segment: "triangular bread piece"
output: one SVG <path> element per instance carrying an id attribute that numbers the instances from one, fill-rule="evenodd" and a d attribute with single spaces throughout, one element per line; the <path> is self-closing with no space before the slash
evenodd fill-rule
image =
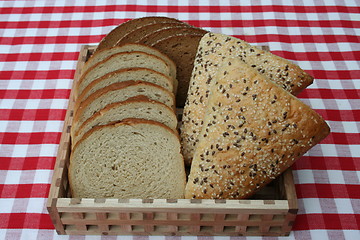
<path id="1" fill-rule="evenodd" d="M 277 177 L 312 147 L 326 137 L 329 133 L 329 127 L 319 114 L 295 97 L 237 58 L 224 58 L 222 66 L 218 70 L 210 86 L 209 100 L 205 109 L 203 125 L 195 151 L 188 182 L 186 188 L 186 198 L 240 199 L 249 197 L 256 191 Z"/>

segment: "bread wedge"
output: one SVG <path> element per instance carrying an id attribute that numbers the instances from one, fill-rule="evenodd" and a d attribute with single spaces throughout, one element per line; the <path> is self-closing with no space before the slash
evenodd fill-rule
<path id="1" fill-rule="evenodd" d="M 326 137 L 330 131 L 329 127 L 319 114 L 314 111 L 308 106 L 264 76 L 238 58 L 225 58 L 211 82 L 209 100 L 206 106 L 203 125 L 195 150 L 185 194 L 186 198 L 236 199 L 247 198 L 274 179 L 293 164 L 298 159 L 312 147 Z"/>
<path id="2" fill-rule="evenodd" d="M 267 77 L 291 93 L 295 95 L 312 83 L 313 78 L 298 66 L 285 59 L 251 45 L 248 43 L 239 39 L 222 34 L 210 33 L 206 33 L 200 41 L 196 57 L 187 95 L 187 101 L 184 107 L 183 119 L 181 129 L 181 135 L 184 157 L 187 164 L 190 164 L 198 139 L 199 134 L 203 125 L 202 123 L 209 94 L 209 86 L 218 70 L 219 66 L 223 63 L 223 58 L 228 57 L 236 57 L 243 61 L 261 74 Z"/>

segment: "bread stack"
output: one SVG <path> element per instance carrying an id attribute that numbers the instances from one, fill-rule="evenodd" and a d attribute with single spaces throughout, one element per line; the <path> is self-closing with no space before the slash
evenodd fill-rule
<path id="1" fill-rule="evenodd" d="M 121 24 L 115 28 L 102 39 L 97 48 L 97 51 L 110 47 L 118 46 L 127 43 L 138 43 L 147 45 L 157 49 L 171 58 L 175 62 L 177 69 L 177 78 L 179 82 L 178 90 L 176 96 L 177 107 L 183 107 L 185 103 L 191 74 L 193 68 L 193 64 L 198 44 L 203 35 L 207 33 L 204 29 L 198 28 L 173 18 L 163 17 L 157 17 L 146 17 L 133 19 Z"/>
<path id="2" fill-rule="evenodd" d="M 70 158 L 69 177 L 73 197 L 103 198 L 180 198 L 184 197 L 185 173 L 183 158 L 180 152 L 180 143 L 177 129 L 177 119 L 175 114 L 176 66 L 172 60 L 154 48 L 141 44 L 129 43 L 110 48 L 105 48 L 96 52 L 86 63 L 83 68 L 82 73 L 75 87 L 76 99 L 71 131 L 72 141 L 72 153 Z"/>

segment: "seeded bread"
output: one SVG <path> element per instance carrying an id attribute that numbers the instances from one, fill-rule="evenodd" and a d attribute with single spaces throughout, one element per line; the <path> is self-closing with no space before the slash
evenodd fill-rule
<path id="1" fill-rule="evenodd" d="M 97 79 L 96 79 L 87 86 L 78 97 L 78 101 L 80 102 L 87 98 L 91 94 L 100 89 L 114 83 L 127 81 L 131 80 L 147 82 L 153 83 L 162 87 L 171 92 L 175 94 L 174 89 L 173 82 L 171 78 L 159 72 L 146 68 L 124 68 L 126 69 L 121 69 L 107 74 Z"/>
<path id="2" fill-rule="evenodd" d="M 179 83 L 176 97 L 176 101 L 177 107 L 183 107 L 185 103 L 187 96 L 188 89 L 194 61 L 197 50 L 198 43 L 203 35 L 201 34 L 181 34 L 183 35 L 173 36 L 163 39 L 152 46 L 156 48 L 162 52 L 170 57 L 175 63 L 177 67 L 177 78 Z"/>
<path id="3" fill-rule="evenodd" d="M 72 197 L 77 198 L 112 198 L 129 199 L 133 198 L 144 199 L 176 199 L 184 197 L 185 177 L 185 170 L 182 156 L 180 152 L 180 143 L 177 133 L 160 123 L 148 120 L 132 119 L 128 119 L 117 123 L 95 127 L 85 134 L 83 138 L 75 145 L 70 158 L 70 163 L 68 175 Z"/>
<path id="4" fill-rule="evenodd" d="M 139 27 L 154 23 L 169 22 L 177 23 L 182 22 L 174 18 L 162 17 L 152 16 L 148 16 L 146 17 L 132 19 L 121 24 L 116 27 L 105 36 L 100 42 L 98 46 L 96 51 L 106 48 L 112 47 L 124 36 L 130 31 Z"/>
<path id="5" fill-rule="evenodd" d="M 194 65 L 187 95 L 187 101 L 184 107 L 183 117 L 181 131 L 181 139 L 184 158 L 187 165 L 190 164 L 198 140 L 198 136 L 203 125 L 202 123 L 209 94 L 209 85 L 223 60 L 224 57 L 230 56 L 237 57 L 285 89 L 294 94 L 298 93 L 312 83 L 313 78 L 302 70 L 296 65 L 284 59 L 274 55 L 269 52 L 261 50 L 239 39 L 222 34 L 206 33 L 200 41 Z"/>
<path id="6" fill-rule="evenodd" d="M 191 28 L 191 26 L 183 22 L 168 22 L 164 23 L 159 23 L 149 24 L 135 29 L 129 32 L 122 38 L 116 43 L 116 45 L 120 45 L 126 43 L 136 43 L 142 38 L 160 30 L 167 30 L 170 28 L 174 27 L 178 27 L 187 28 L 185 27 Z"/>
<path id="7" fill-rule="evenodd" d="M 206 113 L 203 126 L 194 155 L 185 194 L 185 198 L 237 199 L 246 198 L 278 176 L 313 146 L 329 135 L 329 128 L 325 121 L 318 114 L 305 104 L 237 58 L 225 58 L 222 65 L 211 83 L 209 99 L 206 109 Z"/>
<path id="8" fill-rule="evenodd" d="M 149 68 L 164 74 L 168 76 L 170 75 L 170 69 L 168 64 L 160 58 L 154 55 L 149 54 L 142 52 L 124 52 L 112 55 L 100 62 L 96 64 L 83 73 L 82 74 L 76 85 L 76 95 L 79 96 L 86 87 L 92 82 L 96 79 L 116 70 L 134 67 L 134 66 L 139 67 Z"/>
<path id="9" fill-rule="evenodd" d="M 115 83 L 106 87 L 102 88 L 90 95 L 90 96 L 80 103 L 79 101 L 75 102 L 73 123 L 71 131 L 72 136 L 75 136 L 75 133 L 80 126 L 88 119 L 94 114 L 109 104 L 117 102 L 124 101 L 128 99 L 139 95 L 143 95 L 153 100 L 163 103 L 172 108 L 174 108 L 175 101 L 173 93 L 172 93 L 161 87 L 157 85 L 151 83 L 138 81 L 128 81 L 124 82 Z"/>
<path id="10" fill-rule="evenodd" d="M 118 46 L 97 51 L 93 54 L 85 64 L 82 71 L 86 73 L 86 70 L 114 54 L 124 52 L 144 52 L 158 57 L 165 61 L 169 66 L 170 68 L 170 75 L 174 80 L 175 82 L 176 78 L 176 68 L 175 64 L 169 57 L 162 53 L 158 50 L 149 46 L 142 44 L 131 43 L 127 43 L 127 44 L 120 45 Z"/>
<path id="11" fill-rule="evenodd" d="M 74 146 L 79 139 L 81 139 L 84 134 L 92 128 L 99 125 L 104 125 L 108 124 L 112 122 L 123 120 L 127 118 L 134 118 L 150 120 L 156 121 L 161 123 L 176 131 L 177 123 L 177 119 L 174 110 L 162 103 L 152 100 L 145 96 L 139 95 L 140 96 L 133 97 L 121 102 L 117 102 L 107 105 L 103 108 L 97 112 L 84 122 L 78 129 L 72 137 L 72 145 Z"/>

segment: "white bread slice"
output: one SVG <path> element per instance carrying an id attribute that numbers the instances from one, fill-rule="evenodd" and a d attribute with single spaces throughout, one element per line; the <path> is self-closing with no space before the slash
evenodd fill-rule
<path id="1" fill-rule="evenodd" d="M 177 80 L 176 79 L 176 66 L 174 62 L 166 55 L 162 53 L 158 50 L 152 47 L 143 44 L 133 43 L 127 43 L 115 47 L 103 49 L 104 50 L 97 51 L 90 57 L 83 67 L 82 71 L 85 72 L 90 68 L 100 62 L 114 54 L 124 52 L 135 52 L 135 51 L 148 53 L 149 54 L 154 55 L 160 58 L 166 62 L 169 65 L 170 69 L 170 77 L 174 79 L 173 81 Z"/>
<path id="2" fill-rule="evenodd" d="M 81 102 L 81 101 L 85 99 L 90 95 L 100 89 L 110 85 L 114 83 L 127 81 L 131 80 L 138 81 L 149 82 L 158 85 L 175 94 L 174 89 L 173 83 L 171 78 L 159 72 L 146 68 L 139 68 L 133 67 L 135 68 L 127 68 L 118 70 L 107 74 L 101 77 L 96 79 L 88 85 L 84 89 L 80 95 L 79 95 L 77 100 Z"/>
<path id="3" fill-rule="evenodd" d="M 185 195 L 186 198 L 200 198 L 233 199 L 246 198 L 278 176 L 312 147 L 326 137 L 329 133 L 330 129 L 322 117 L 305 104 L 285 90 L 237 58 L 225 58 L 210 86 L 210 93 L 203 125 L 195 151 Z"/>
<path id="4" fill-rule="evenodd" d="M 121 122 L 95 127 L 85 134 L 83 138 L 76 144 L 71 154 L 69 170 L 68 174 L 72 197 L 77 198 L 115 198 L 128 199 L 132 198 L 145 199 L 176 199 L 184 197 L 185 177 L 185 171 L 183 159 L 180 150 L 180 143 L 177 133 L 160 123 L 153 121 L 137 119 L 128 119 Z"/>
<path id="5" fill-rule="evenodd" d="M 86 87 L 87 86 L 96 79 L 105 75 L 111 72 L 121 69 L 134 67 L 138 67 L 149 68 L 169 76 L 170 72 L 169 65 L 165 61 L 158 57 L 154 55 L 149 54 L 142 52 L 134 51 L 136 52 L 123 52 L 112 55 L 91 67 L 87 71 L 82 73 L 76 85 L 75 92 L 76 96 L 79 96 Z"/>
<path id="6" fill-rule="evenodd" d="M 117 102 L 124 101 L 134 96 L 143 95 L 153 100 L 161 102 L 174 109 L 175 100 L 173 94 L 165 89 L 157 85 L 151 83 L 138 81 L 128 81 L 124 82 L 115 83 L 99 90 L 92 94 L 86 99 L 82 102 L 75 101 L 73 122 L 71 130 L 72 137 L 77 129 L 88 119 L 95 113 L 109 104 Z"/>
<path id="7" fill-rule="evenodd" d="M 173 130 L 176 131 L 178 121 L 173 109 L 160 102 L 152 100 L 147 97 L 140 95 L 128 99 L 124 101 L 112 103 L 107 105 L 92 116 L 83 123 L 78 129 L 72 137 L 72 146 L 74 146 L 78 140 L 80 140 L 84 134 L 92 128 L 99 125 L 104 125 L 108 124 L 112 122 L 123 120 L 127 118 L 134 118 L 150 120 L 157 121 L 167 126 Z"/>
<path id="8" fill-rule="evenodd" d="M 312 83 L 313 78 L 296 65 L 287 60 L 253 46 L 242 40 L 222 34 L 211 33 L 207 33 L 200 40 L 190 81 L 187 96 L 187 100 L 185 104 L 181 130 L 181 138 L 185 162 L 189 165 L 191 161 L 198 139 L 198 136 L 201 130 L 209 93 L 209 86 L 224 58 L 227 57 L 237 57 L 285 89 L 294 94 L 298 93 Z"/>

